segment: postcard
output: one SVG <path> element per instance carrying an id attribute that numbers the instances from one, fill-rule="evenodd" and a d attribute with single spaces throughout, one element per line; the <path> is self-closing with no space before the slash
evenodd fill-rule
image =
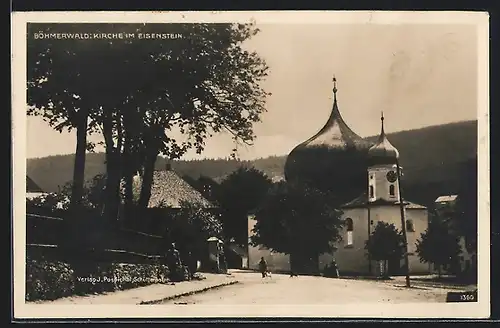
<path id="1" fill-rule="evenodd" d="M 490 309 L 489 176 L 489 14 L 478 12 L 280 11 L 194 12 L 14 12 L 12 28 L 14 317 L 19 318 L 163 318 L 385 318 L 488 318 Z"/>

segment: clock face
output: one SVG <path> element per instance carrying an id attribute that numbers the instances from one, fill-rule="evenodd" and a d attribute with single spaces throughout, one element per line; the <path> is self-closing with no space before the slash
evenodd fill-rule
<path id="1" fill-rule="evenodd" d="M 397 179 L 397 175 L 395 171 L 389 171 L 386 176 L 387 180 L 392 183 L 394 183 Z"/>

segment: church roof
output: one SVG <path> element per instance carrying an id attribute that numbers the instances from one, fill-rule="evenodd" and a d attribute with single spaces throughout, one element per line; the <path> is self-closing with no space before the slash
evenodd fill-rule
<path id="1" fill-rule="evenodd" d="M 337 96 L 336 98 L 337 89 L 335 84 L 333 89 L 334 95 L 334 103 L 329 118 L 323 127 L 313 136 L 298 146 L 298 147 L 311 146 L 325 146 L 329 148 L 337 148 L 344 149 L 347 147 L 353 147 L 363 149 L 369 148 L 372 145 L 367 141 L 355 133 L 346 123 L 342 117 L 338 107 Z M 336 82 L 335 78 L 333 82 Z"/>
<path id="2" fill-rule="evenodd" d="M 363 194 L 349 202 L 343 205 L 342 208 L 364 208 L 368 205 L 368 198 L 366 193 Z M 400 206 L 400 201 L 393 202 L 382 199 L 378 199 L 369 203 L 372 206 L 378 206 L 382 205 L 389 206 Z M 405 207 L 407 209 L 426 209 L 426 207 L 422 205 L 408 201 L 404 201 Z"/>
<path id="3" fill-rule="evenodd" d="M 210 202 L 198 191 L 190 185 L 175 172 L 171 170 L 154 171 L 153 182 L 151 188 L 151 196 L 148 205 L 149 208 L 164 206 L 167 207 L 180 208 L 183 201 L 195 205 L 199 205 L 205 208 L 215 208 L 215 206 Z M 141 183 L 141 178 L 138 176 L 134 178 L 133 189 L 134 198 L 138 199 L 140 195 Z"/>
<path id="4" fill-rule="evenodd" d="M 378 139 L 377 143 L 370 148 L 368 152 L 370 160 L 372 164 L 391 164 L 395 163 L 399 157 L 399 151 L 391 144 L 386 135 L 384 129 L 384 118 L 382 113 L 381 120 L 381 132 Z"/>

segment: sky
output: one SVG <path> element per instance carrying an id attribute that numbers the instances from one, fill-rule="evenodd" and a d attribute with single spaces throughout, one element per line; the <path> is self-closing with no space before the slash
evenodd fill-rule
<path id="1" fill-rule="evenodd" d="M 298 144 L 314 135 L 327 120 L 332 107 L 333 75 L 337 80 L 337 96 L 340 112 L 347 124 L 359 135 L 365 137 L 378 134 L 380 130 L 380 112 L 384 112 L 386 133 L 454 122 L 477 119 L 477 38 L 475 25 L 394 25 L 356 24 L 349 25 L 331 24 L 274 24 L 257 26 L 261 32 L 245 43 L 247 50 L 255 51 L 264 59 L 269 67 L 269 75 L 262 84 L 263 88 L 272 94 L 266 101 L 267 112 L 262 115 L 262 121 L 254 126 L 256 137 L 253 146 L 238 146 L 238 157 L 243 160 L 287 154 Z M 27 117 L 27 158 L 43 157 L 51 155 L 75 153 L 76 133 L 60 133 L 54 131 L 38 117 Z M 219 133 L 207 141 L 205 150 L 200 156 L 193 151 L 185 155 L 182 159 L 226 158 L 234 147 L 231 136 Z M 101 140 L 98 136 L 90 136 L 91 141 Z"/>

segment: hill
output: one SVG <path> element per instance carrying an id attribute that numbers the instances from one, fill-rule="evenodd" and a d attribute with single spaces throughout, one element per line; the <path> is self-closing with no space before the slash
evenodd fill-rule
<path id="1" fill-rule="evenodd" d="M 425 204 L 430 204 L 438 195 L 457 193 L 459 186 L 461 169 L 467 160 L 477 157 L 477 121 L 467 121 L 387 134 L 393 145 L 399 149 L 401 156 L 401 164 L 404 168 L 405 190 L 408 199 Z M 196 178 L 202 175 L 219 180 L 233 171 L 241 165 L 252 166 L 272 177 L 282 177 L 286 157 L 287 156 L 275 156 L 247 161 L 228 159 L 208 159 L 188 161 L 182 160 L 173 162 L 172 166 L 179 174 L 186 175 Z M 58 187 L 72 180 L 72 172 L 74 155 L 59 155 L 42 158 L 28 159 L 27 164 L 27 174 L 44 190 L 48 192 L 58 191 Z M 104 153 L 91 153 L 87 155 L 85 178 L 90 179 L 96 175 L 105 172 Z M 159 169 L 165 167 L 165 159 L 159 159 L 156 164 Z M 366 139 L 375 140 L 375 136 Z"/>

